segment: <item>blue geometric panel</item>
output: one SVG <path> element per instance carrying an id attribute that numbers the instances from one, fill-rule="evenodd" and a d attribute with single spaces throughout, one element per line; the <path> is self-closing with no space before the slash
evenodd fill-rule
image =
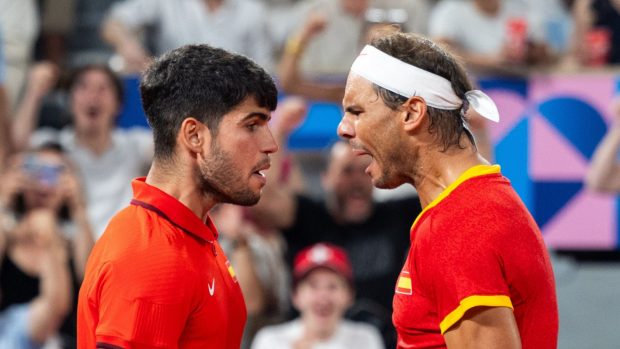
<path id="1" fill-rule="evenodd" d="M 544 228 L 544 225 L 559 211 L 583 188 L 583 182 L 547 182 L 541 181 L 533 183 L 534 188 L 534 210 L 533 214 L 535 219 L 541 228 Z"/>
<path id="2" fill-rule="evenodd" d="M 121 109 L 120 115 L 117 119 L 117 125 L 123 128 L 127 128 L 139 126 L 145 127 L 149 127 L 141 103 L 139 88 L 140 81 L 138 76 L 129 76 L 124 78 L 123 77 L 124 91 L 124 103 Z"/>
<path id="3" fill-rule="evenodd" d="M 478 84 L 483 91 L 487 91 L 496 89 L 513 91 L 520 95 L 521 97 L 526 98 L 529 84 L 527 80 L 518 78 L 513 79 L 507 78 L 484 78 L 479 80 L 478 79 Z"/>
<path id="4" fill-rule="evenodd" d="M 501 140 L 498 143 L 495 148 L 495 157 L 496 161 L 501 167 L 502 174 L 510 180 L 513 187 L 519 195 L 527 207 L 532 211 L 531 181 L 528 174 L 528 148 L 529 150 L 528 134 L 529 122 L 527 118 L 524 118 Z"/>
<path id="5" fill-rule="evenodd" d="M 552 99 L 541 103 L 538 108 L 541 115 L 545 118 L 570 142 L 579 150 L 586 159 L 590 159 L 596 147 L 606 132 L 607 127 L 603 118 L 599 112 L 590 105 L 581 100 L 570 97 L 561 97 Z"/>
<path id="6" fill-rule="evenodd" d="M 323 103 L 318 102 L 309 104 L 309 110 L 308 115 L 305 121 L 291 136 L 288 143 L 289 149 L 296 150 L 312 150 L 323 149 L 328 145 L 338 138 L 337 133 L 337 128 L 343 114 L 340 106 L 334 103 Z"/>

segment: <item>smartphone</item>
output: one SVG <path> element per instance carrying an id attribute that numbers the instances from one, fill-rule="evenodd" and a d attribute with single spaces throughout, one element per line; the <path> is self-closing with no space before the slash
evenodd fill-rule
<path id="1" fill-rule="evenodd" d="M 26 157 L 25 161 L 23 166 L 25 171 L 34 179 L 40 184 L 51 187 L 57 185 L 60 175 L 64 169 L 64 165 L 48 163 L 40 160 L 36 155 L 31 155 Z"/>

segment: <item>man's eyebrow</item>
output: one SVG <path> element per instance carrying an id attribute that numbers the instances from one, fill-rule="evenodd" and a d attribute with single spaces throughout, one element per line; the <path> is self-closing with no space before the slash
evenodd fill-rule
<path id="1" fill-rule="evenodd" d="M 260 112 L 253 112 L 248 114 L 241 120 L 242 122 L 256 117 L 262 119 L 260 120 L 266 121 L 270 120 L 271 116 L 267 114 Z"/>
<path id="2" fill-rule="evenodd" d="M 358 112 L 362 109 L 359 106 L 355 105 L 350 105 L 352 106 L 347 106 L 345 109 L 346 112 L 351 113 Z"/>

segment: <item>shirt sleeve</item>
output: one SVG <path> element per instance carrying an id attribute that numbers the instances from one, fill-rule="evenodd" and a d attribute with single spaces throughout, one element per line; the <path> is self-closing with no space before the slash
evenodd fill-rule
<path id="1" fill-rule="evenodd" d="M 141 270 L 140 275 L 131 268 L 116 267 L 111 263 L 105 263 L 100 270 L 97 282 L 92 289 L 88 300 L 98 302 L 99 317 L 95 333 L 98 345 L 109 346 L 129 347 L 135 349 L 176 348 L 185 324 L 190 313 L 190 308 L 187 302 L 183 302 L 183 291 L 189 288 L 169 273 L 163 272 L 159 275 L 153 272 Z"/>
<path id="2" fill-rule="evenodd" d="M 425 289 L 429 290 L 440 321 L 439 325 L 442 334 L 459 321 L 469 309 L 480 306 L 513 308 L 509 295 L 509 288 L 504 277 L 502 257 L 499 250 L 501 234 L 494 234 L 492 224 L 482 225 L 477 218 L 469 219 L 465 216 L 461 219 L 452 212 L 450 216 L 440 211 L 433 214 L 447 216 L 444 220 L 435 220 L 431 232 L 414 247 L 417 255 L 415 266 L 420 272 Z"/>
<path id="3" fill-rule="evenodd" d="M 160 11 L 159 0 L 127 0 L 114 4 L 108 14 L 108 17 L 125 25 L 132 29 L 136 29 L 146 25 L 155 24 L 160 15 Z"/>

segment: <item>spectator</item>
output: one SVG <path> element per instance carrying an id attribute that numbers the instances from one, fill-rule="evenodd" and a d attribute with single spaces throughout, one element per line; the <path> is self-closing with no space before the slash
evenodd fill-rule
<path id="1" fill-rule="evenodd" d="M 344 314 L 347 308 L 351 306 L 354 297 L 353 272 L 345 251 L 340 248 L 330 244 L 317 244 L 303 250 L 296 256 L 293 274 L 294 280 L 293 303 L 300 313 L 300 318 L 280 325 L 265 328 L 259 332 L 253 344 L 251 349 L 298 349 L 325 348 L 336 349 L 355 348 L 376 349 L 383 348 L 380 335 L 374 327 L 366 324 L 355 323 L 344 319 Z"/>
<path id="2" fill-rule="evenodd" d="M 413 219 L 421 210 L 417 197 L 411 197 L 377 203 L 372 200 L 372 183 L 364 171 L 370 162 L 369 158 L 355 156 L 346 143 L 338 142 L 332 146 L 329 156 L 327 168 L 321 181 L 325 194 L 324 200 L 316 200 L 268 182 L 263 191 L 263 197 L 257 206 L 252 208 L 256 216 L 282 230 L 288 246 L 287 261 L 292 265 L 292 257 L 303 248 L 321 241 L 327 241 L 344 247 L 351 259 L 355 275 L 356 301 L 351 310 L 351 316 L 355 319 L 362 319 L 376 325 L 381 328 L 388 347 L 393 347 L 395 343 L 395 334 L 391 322 L 391 309 L 394 285 L 406 256 L 409 239 L 408 232 Z M 271 171 L 277 172 L 280 165 L 278 157 L 273 157 Z"/>
<path id="3" fill-rule="evenodd" d="M 522 0 L 526 5 L 531 18 L 534 23 L 540 23 L 540 27 L 543 35 L 540 36 L 549 46 L 553 54 L 559 58 L 568 53 L 570 48 L 571 40 L 571 34 L 574 29 L 574 22 L 571 9 L 575 0 L 550 0 L 546 1 L 530 0 Z"/>
<path id="4" fill-rule="evenodd" d="M 0 311 L 0 349 L 40 349 L 53 336 L 69 308 L 70 298 L 70 279 L 66 261 L 67 253 L 61 237 L 52 229 L 56 219 L 53 213 L 44 209 L 39 209 L 31 212 L 20 231 L 7 232 L 3 224 L 0 224 L 0 255 L 4 256 L 7 245 L 27 241 L 37 252 L 35 261 L 30 263 L 39 273 L 41 281 L 36 297 L 29 302 L 21 304 L 14 304 Z"/>
<path id="5" fill-rule="evenodd" d="M 296 15 L 303 24 L 296 29 L 288 29 L 295 32 L 287 40 L 279 66 L 279 78 L 283 90 L 288 93 L 297 94 L 311 99 L 331 101 L 340 104 L 343 95 L 344 79 L 361 46 L 369 36 L 369 32 L 374 31 L 376 24 L 397 23 L 406 30 L 425 32 L 426 15 L 428 11 L 428 6 L 425 0 L 408 1 L 388 0 L 379 1 L 359 0 L 315 0 L 299 4 L 296 11 L 302 15 Z M 367 13 L 372 16 L 367 19 Z"/>
<path id="6" fill-rule="evenodd" d="M 39 22 L 37 1 L 33 0 L 0 0 L 0 29 L 3 34 L 3 39 L 0 43 L 3 47 L 6 63 L 6 77 L 5 86 L 7 93 L 9 104 L 9 110 L 14 111 L 20 96 L 23 87 L 26 81 L 27 74 L 32 60 L 34 45 L 39 33 Z"/>
<path id="7" fill-rule="evenodd" d="M 51 129 L 43 129 L 33 132 L 37 122 L 38 110 L 42 98 L 54 85 L 58 75 L 54 67 L 48 64 L 39 64 L 32 70 L 26 94 L 17 113 L 14 126 L 14 142 L 18 149 L 26 149 L 29 143 L 36 146 L 50 141 L 58 142 L 66 151 L 69 157 L 75 164 L 84 184 L 89 219 L 96 239 L 102 234 L 109 220 L 116 212 L 129 203 L 132 198 L 131 179 L 144 174 L 153 154 L 152 134 L 149 129 L 137 128 L 122 130 L 115 127 L 115 120 L 119 112 L 123 99 L 122 82 L 107 66 L 91 65 L 84 66 L 74 71 L 69 80 L 69 106 L 74 124 L 59 131 Z"/>
<path id="8" fill-rule="evenodd" d="M 2 44 L 0 46 L 0 173 L 4 168 L 5 163 L 11 151 L 12 145 L 11 140 L 11 133 L 10 131 L 12 122 L 9 117 L 8 102 L 5 87 L 5 80 L 6 76 L 5 67 L 5 63 Z M 0 44 L 2 41 L 2 31 L 0 28 Z"/>
<path id="9" fill-rule="evenodd" d="M 157 55 L 185 44 L 204 43 L 246 55 L 268 69 L 271 65 L 272 46 L 268 35 L 264 6 L 258 2 L 241 0 L 186 0 L 182 1 L 162 0 L 127 0 L 113 6 L 103 28 L 103 38 L 112 45 L 125 61 L 126 69 L 131 72 L 141 72 L 150 60 L 147 46 L 141 43 L 137 34 L 138 29 L 157 28 L 147 32 L 153 44 L 153 53 Z"/>
<path id="10" fill-rule="evenodd" d="M 447 44 L 450 48 L 461 56 L 470 69 L 478 73 L 522 73 L 523 67 L 549 62 L 550 57 L 548 47 L 544 40 L 544 33 L 539 22 L 534 21 L 527 7 L 513 0 L 467 0 L 463 1 L 443 0 L 437 4 L 431 16 L 429 26 L 429 35 L 439 42 Z"/>
<path id="11" fill-rule="evenodd" d="M 69 67 L 74 67 L 81 66 L 86 62 L 103 64 L 108 63 L 115 51 L 101 38 L 101 30 L 107 13 L 112 5 L 123 0 L 63 0 L 75 2 L 72 23 L 72 29 L 68 38 L 67 47 L 69 55 Z"/>
<path id="12" fill-rule="evenodd" d="M 620 1 L 616 0 L 576 0 L 573 7 L 573 15 L 575 22 L 575 28 L 570 62 L 577 65 L 599 66 L 609 64 L 620 64 Z"/>
<path id="13" fill-rule="evenodd" d="M 42 58 L 50 61 L 59 66 L 65 66 L 67 58 L 67 41 L 72 30 L 75 19 L 75 10 L 76 0 L 41 0 L 39 3 L 41 8 L 40 13 L 41 30 L 40 37 L 35 54 L 35 58 L 44 57 Z"/>
<path id="14" fill-rule="evenodd" d="M 74 295 L 77 296 L 77 292 L 93 242 L 92 233 L 86 217 L 86 211 L 79 182 L 69 163 L 55 145 L 47 145 L 35 151 L 16 155 L 12 159 L 8 170 L 2 175 L 0 183 L 0 202 L 3 209 L 3 228 L 13 237 L 4 254 L 0 271 L 0 285 L 2 293 L 1 311 L 15 305 L 29 302 L 36 299 L 41 282 L 45 282 L 40 265 L 42 256 L 48 247 L 38 240 L 53 241 L 71 247 L 68 254 L 63 260 L 70 260 Z M 75 311 L 65 320 L 61 329 L 63 348 L 73 348 L 75 340 Z M 67 305 L 68 309 L 75 310 L 72 306 Z"/>
<path id="15" fill-rule="evenodd" d="M 618 153 L 620 149 L 620 101 L 616 101 L 614 108 L 616 119 L 610 127 L 607 133 L 596 149 L 586 176 L 585 183 L 587 187 L 593 190 L 614 194 L 620 192 L 620 164 L 618 160 Z"/>

